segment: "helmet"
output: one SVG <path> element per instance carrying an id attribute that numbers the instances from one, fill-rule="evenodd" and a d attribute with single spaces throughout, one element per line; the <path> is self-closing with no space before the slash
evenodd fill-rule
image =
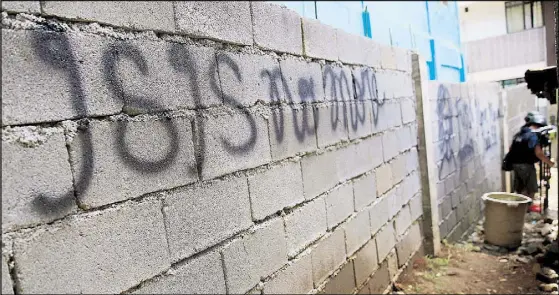
<path id="1" fill-rule="evenodd" d="M 547 124 L 546 118 L 541 114 L 539 113 L 533 113 L 532 116 L 528 116 L 524 119 L 528 118 L 527 123 L 528 124 L 532 124 L 537 125 L 541 127 L 546 126 Z"/>
<path id="2" fill-rule="evenodd" d="M 529 123 L 531 119 L 534 115 L 537 115 L 542 114 L 540 112 L 536 111 L 530 111 L 532 112 L 528 112 L 528 113 L 524 119 L 526 123 Z"/>

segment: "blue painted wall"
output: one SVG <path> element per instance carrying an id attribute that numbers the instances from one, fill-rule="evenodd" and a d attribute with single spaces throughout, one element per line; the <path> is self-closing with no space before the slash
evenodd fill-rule
<path id="1" fill-rule="evenodd" d="M 447 1 L 445 5 L 442 1 L 338 1 L 269 1 L 278 4 L 282 4 L 308 18 L 313 18 L 331 26 L 352 33 L 367 36 L 380 43 L 415 50 L 426 59 L 431 79 L 446 82 L 465 82 L 466 74 L 463 63 L 463 56 L 460 43 L 458 8 L 456 1 Z"/>

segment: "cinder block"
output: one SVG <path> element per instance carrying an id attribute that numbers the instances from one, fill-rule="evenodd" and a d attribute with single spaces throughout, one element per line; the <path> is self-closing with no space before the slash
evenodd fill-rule
<path id="1" fill-rule="evenodd" d="M 393 249 L 396 244 L 395 232 L 393 227 L 392 222 L 388 222 L 387 224 L 382 227 L 376 235 L 377 246 L 378 256 L 379 261 L 383 261 L 387 256 L 389 252 Z"/>
<path id="2" fill-rule="evenodd" d="M 348 124 L 349 136 L 350 140 L 358 138 L 365 137 L 373 133 L 372 122 L 372 101 L 354 101 L 347 104 L 348 108 Z"/>
<path id="3" fill-rule="evenodd" d="M 2 67 L 2 125 L 21 124 L 56 121 L 74 118 L 87 115 L 94 116 L 108 115 L 120 112 L 122 108 L 122 102 L 115 98 L 108 90 L 100 57 L 108 43 L 108 39 L 97 36 L 78 34 L 65 34 L 36 30 L 15 30 L 2 29 L 2 54 L 3 58 Z"/>
<path id="4" fill-rule="evenodd" d="M 312 266 L 310 255 L 305 255 L 293 261 L 288 267 L 280 271 L 268 282 L 264 286 L 263 294 L 306 294 L 313 289 Z"/>
<path id="5" fill-rule="evenodd" d="M 377 196 L 376 185 L 376 179 L 374 173 L 361 177 L 353 181 L 354 197 L 354 208 L 356 212 L 361 210 L 366 206 L 370 204 L 375 200 Z"/>
<path id="6" fill-rule="evenodd" d="M 280 64 L 281 72 L 287 88 L 285 90 L 287 101 L 291 103 L 307 103 L 320 101 L 324 101 L 324 90 L 322 72 L 320 64 L 316 63 L 303 61 L 291 58 L 289 58 L 280 60 Z"/>
<path id="7" fill-rule="evenodd" d="M 255 44 L 261 47 L 281 52 L 285 52 L 300 55 L 303 53 L 303 42 L 301 22 L 301 16 L 296 12 L 272 3 L 258 2 L 251 2 L 254 37 Z"/>
<path id="8" fill-rule="evenodd" d="M 449 224 L 448 223 L 449 230 L 452 230 L 456 225 L 458 221 L 457 218 L 457 214 L 456 210 L 453 210 L 449 215 L 447 220 Z"/>
<path id="9" fill-rule="evenodd" d="M 356 257 L 354 261 L 355 272 L 357 284 L 359 286 L 366 281 L 366 280 L 378 267 L 378 263 L 376 243 L 375 239 L 370 239 L 365 246 L 356 253 Z"/>
<path id="10" fill-rule="evenodd" d="M 361 48 L 364 52 L 364 63 L 369 66 L 371 67 L 380 68 L 381 64 L 381 56 L 380 47 L 381 45 L 375 41 L 369 38 L 363 38 L 362 36 L 361 41 Z"/>
<path id="11" fill-rule="evenodd" d="M 313 155 L 305 157 L 301 160 L 305 199 L 311 199 L 333 187 L 338 181 L 338 174 L 336 165 L 337 163 L 336 152 L 328 152 L 318 155 Z M 320 174 L 315 172 L 320 171 Z"/>
<path id="12" fill-rule="evenodd" d="M 396 216 L 394 221 L 396 233 L 397 237 L 401 237 L 412 223 L 411 212 L 409 206 L 404 206 Z"/>
<path id="13" fill-rule="evenodd" d="M 384 290 L 387 288 L 390 283 L 390 275 L 388 269 L 388 263 L 389 262 L 385 261 L 380 264 L 380 266 L 378 270 L 377 270 L 369 281 L 368 283 L 370 290 L 371 294 L 383 294 Z"/>
<path id="14" fill-rule="evenodd" d="M 219 79 L 225 103 L 236 106 L 249 106 L 253 105 L 258 101 L 262 101 L 268 103 L 276 102 L 284 100 L 284 93 L 278 91 L 276 94 L 273 90 L 281 78 L 274 73 L 279 69 L 278 61 L 267 55 L 254 55 L 238 53 L 218 52 L 217 59 L 219 71 Z"/>
<path id="15" fill-rule="evenodd" d="M 5 260 L 4 255 L 1 255 L 2 271 L 2 294 L 14 294 L 13 286 L 8 267 L 8 263 L 6 259 Z"/>
<path id="16" fill-rule="evenodd" d="M 18 12 L 31 13 L 31 14 L 40 13 L 40 1 L 2 1 L 1 6 L 2 11 Z"/>
<path id="17" fill-rule="evenodd" d="M 439 230 L 441 239 L 442 239 L 446 238 L 449 232 L 448 226 L 448 222 L 447 221 L 443 221 L 439 226 Z"/>
<path id="18" fill-rule="evenodd" d="M 389 220 L 389 209 L 390 211 L 389 203 L 389 199 L 385 196 L 377 200 L 369 209 L 370 220 L 371 226 L 371 232 L 374 236 L 380 228 Z"/>
<path id="19" fill-rule="evenodd" d="M 219 81 L 228 82 L 227 70 L 222 61 L 216 65 L 215 49 L 207 47 L 188 46 L 176 43 L 141 40 L 116 43 L 114 50 L 115 77 L 119 82 L 112 82 L 116 88 L 120 84 L 125 97 L 124 111 L 132 114 L 166 110 L 189 109 L 214 106 L 222 103 L 222 93 Z M 229 83 L 223 85 L 228 95 L 234 86 Z M 243 66 L 248 62 L 233 60 L 233 64 Z M 118 93 L 113 91 L 113 95 L 121 99 Z M 146 68 L 138 66 L 145 62 Z M 218 77 L 218 67 L 221 73 Z"/>
<path id="20" fill-rule="evenodd" d="M 398 266 L 401 267 L 409 260 L 414 251 L 415 251 L 420 247 L 422 243 L 422 239 L 420 231 L 419 223 L 414 223 L 410 228 L 406 236 L 396 245 L 396 249 L 398 260 Z"/>
<path id="21" fill-rule="evenodd" d="M 416 117 L 415 102 L 413 99 L 409 98 L 403 98 L 400 100 L 401 106 L 402 118 L 402 122 L 405 124 L 416 121 Z"/>
<path id="22" fill-rule="evenodd" d="M 351 185 L 345 184 L 335 189 L 329 193 L 325 196 L 327 219 L 329 229 L 333 228 L 347 218 L 353 211 L 353 190 Z"/>
<path id="23" fill-rule="evenodd" d="M 448 196 L 447 198 L 443 199 L 442 203 L 439 204 L 440 207 L 441 205 L 442 210 L 442 214 L 440 217 L 445 219 L 452 210 L 450 199 Z"/>
<path id="24" fill-rule="evenodd" d="M 344 103 L 334 103 L 325 107 L 324 105 L 315 107 L 315 116 L 317 132 L 317 142 L 319 147 L 325 147 L 343 141 L 347 141 L 349 137 L 347 115 L 347 105 Z"/>
<path id="25" fill-rule="evenodd" d="M 362 46 L 364 37 L 349 33 L 339 29 L 336 29 L 336 44 L 338 48 L 339 60 L 344 63 L 350 64 L 361 65 L 366 65 L 366 58 L 365 53 Z"/>
<path id="26" fill-rule="evenodd" d="M 76 210 L 74 194 L 72 173 L 68 161 L 68 154 L 65 144 L 65 139 L 61 129 L 55 128 L 49 128 L 33 130 L 37 127 L 17 127 L 11 130 L 16 130 L 33 138 L 45 136 L 45 142 L 35 147 L 26 147 L 17 142 L 2 141 L 2 232 L 20 227 L 49 222 Z M 26 136 L 22 134 L 21 139 L 26 140 Z M 44 135 L 53 132 L 50 136 Z"/>
<path id="27" fill-rule="evenodd" d="M 149 201 L 139 204 L 126 204 L 117 208 L 107 209 L 103 211 L 67 219 L 63 223 L 34 232 L 28 236 L 16 239 L 14 245 L 14 258 L 17 262 L 16 267 L 19 283 L 19 288 L 22 293 L 120 293 L 162 272 L 170 267 L 170 262 L 160 201 Z M 75 279 L 85 276 L 89 279 Z"/>
<path id="28" fill-rule="evenodd" d="M 143 30 L 166 31 L 172 32 L 175 31 L 175 24 L 173 10 L 173 2 L 169 1 L 154 2 L 148 1 L 140 1 L 135 3 L 129 2 L 121 2 L 105 1 L 101 2 L 93 1 L 84 1 L 68 3 L 65 1 L 44 1 L 42 4 L 42 12 L 47 15 L 53 15 L 74 20 L 81 20 L 92 21 L 122 27 Z"/>
<path id="29" fill-rule="evenodd" d="M 378 86 L 377 82 L 376 73 L 373 68 L 367 67 L 352 67 L 352 73 L 353 77 L 355 86 L 356 99 L 361 100 L 374 100 L 378 99 Z"/>
<path id="30" fill-rule="evenodd" d="M 363 140 L 355 144 L 340 149 L 336 151 L 338 175 L 340 180 L 346 180 L 367 172 L 378 166 L 382 163 L 382 158 L 378 156 L 381 152 L 382 145 L 380 143 L 380 137 L 372 137 Z"/>
<path id="31" fill-rule="evenodd" d="M 165 275 L 143 285 L 133 293 L 137 294 L 201 294 L 205 293 L 220 294 L 224 294 L 226 290 L 221 259 L 219 252 L 210 252 L 187 262 L 186 264 L 177 267 Z"/>
<path id="32" fill-rule="evenodd" d="M 91 121 L 86 131 L 80 131 L 70 144 L 71 163 L 76 176 L 83 177 L 88 180 L 76 186 L 77 194 L 82 205 L 89 207 L 96 207 L 115 202 L 137 197 L 150 192 L 173 188 L 191 183 L 197 180 L 195 165 L 194 149 L 191 142 L 192 138 L 190 121 L 186 118 L 180 118 L 168 119 L 165 118 L 153 121 Z"/>
<path id="33" fill-rule="evenodd" d="M 412 221 L 416 221 L 419 217 L 423 215 L 423 208 L 422 195 L 420 194 L 416 194 L 410 201 L 409 205 L 411 212 L 411 217 Z"/>
<path id="34" fill-rule="evenodd" d="M 411 73 L 412 69 L 411 56 L 411 52 L 406 49 L 402 48 L 394 47 L 396 48 L 393 48 L 395 54 L 396 62 L 396 69 L 402 71 L 409 73 Z"/>
<path id="35" fill-rule="evenodd" d="M 277 160 L 296 155 L 298 153 L 313 151 L 317 149 L 316 123 L 315 118 L 317 115 L 311 106 L 305 106 L 295 109 L 288 107 L 280 107 L 272 110 L 272 118 L 268 120 L 268 127 L 270 138 L 271 153 L 274 160 Z"/>
<path id="36" fill-rule="evenodd" d="M 402 207 L 406 202 L 407 196 L 404 196 L 403 193 L 402 187 L 401 185 L 397 185 L 389 191 L 386 195 L 389 201 L 390 206 L 389 215 L 390 219 L 391 219 L 400 211 Z"/>
<path id="37" fill-rule="evenodd" d="M 391 170 L 393 175 L 392 178 L 394 184 L 401 182 L 405 177 L 406 175 L 406 156 L 405 154 L 401 154 L 397 156 L 389 163 L 392 167 Z"/>
<path id="38" fill-rule="evenodd" d="M 384 194 L 386 192 L 392 187 L 393 181 L 392 176 L 393 178 L 392 168 L 390 164 L 389 163 L 385 163 L 378 167 L 377 167 L 375 172 L 377 188 L 377 195 L 380 196 Z"/>
<path id="39" fill-rule="evenodd" d="M 399 268 L 398 267 L 398 260 L 396 252 L 396 249 L 392 249 L 388 255 L 386 259 L 386 260 L 388 264 L 388 270 L 391 280 L 394 280 Z"/>
<path id="40" fill-rule="evenodd" d="M 335 101 L 339 102 L 346 101 L 351 101 L 354 99 L 355 95 L 353 84 L 352 74 L 350 68 L 346 66 L 341 67 L 333 64 L 327 64 L 322 67 L 323 74 L 325 101 Z"/>
<path id="41" fill-rule="evenodd" d="M 214 2 L 180 1 L 174 3 L 175 9 L 175 19 L 177 30 L 182 33 L 197 37 L 213 39 L 238 44 L 249 45 L 253 45 L 253 28 L 251 20 L 250 1 L 220 2 Z"/>
<path id="42" fill-rule="evenodd" d="M 317 20 L 306 18 L 302 19 L 304 49 L 304 53 L 306 56 L 323 59 L 334 61 L 338 59 L 338 49 L 336 35 L 336 30 L 330 26 L 321 23 Z"/>
<path id="43" fill-rule="evenodd" d="M 369 211 L 363 211 L 358 213 L 355 217 L 347 221 L 344 225 L 345 236 L 346 242 L 346 247 L 348 256 L 350 256 L 354 253 L 371 238 Z"/>
<path id="44" fill-rule="evenodd" d="M 290 214 L 284 217 L 286 234 L 288 246 L 288 254 L 291 258 L 312 242 L 317 239 L 325 233 L 327 228 L 326 211 L 326 207 L 323 198 L 319 198 L 308 203 L 297 209 Z"/>
<path id="45" fill-rule="evenodd" d="M 382 69 L 377 69 L 375 72 L 379 97 L 379 99 L 395 99 L 395 93 L 399 87 L 403 86 L 397 84 L 396 72 L 392 70 Z"/>
<path id="46" fill-rule="evenodd" d="M 407 162 L 406 160 L 407 173 L 410 174 L 414 171 L 418 170 L 419 168 L 419 162 L 417 148 L 414 147 L 410 149 L 410 150 L 407 154 Z"/>
<path id="47" fill-rule="evenodd" d="M 228 292 L 236 294 L 243 294 L 251 289 L 259 282 L 261 277 L 267 277 L 287 263 L 287 252 L 283 221 L 280 217 L 270 222 L 255 230 L 255 232 L 235 241 L 223 251 L 224 264 L 228 289 Z"/>
<path id="48" fill-rule="evenodd" d="M 313 280 L 316 287 L 323 281 L 342 264 L 345 262 L 346 258 L 345 234 L 343 228 L 338 228 L 329 236 L 318 242 L 317 246 L 311 251 L 313 272 Z"/>
<path id="49" fill-rule="evenodd" d="M 242 177 L 198 185 L 179 191 L 169 193 L 164 200 L 164 208 L 169 247 L 173 261 L 178 261 L 204 249 L 251 226 L 251 221 L 247 182 L 246 178 Z"/>
<path id="50" fill-rule="evenodd" d="M 304 201 L 302 174 L 299 162 L 289 162 L 248 177 L 249 185 L 252 215 L 254 220 L 260 220 L 286 207 L 290 207 Z"/>
<path id="51" fill-rule="evenodd" d="M 336 274 L 328 281 L 326 283 L 324 287 L 320 292 L 322 294 L 353 294 L 356 287 L 355 275 L 354 271 L 353 260 L 351 260 L 343 266 L 342 266 L 341 270 Z"/>
<path id="52" fill-rule="evenodd" d="M 386 132 L 382 135 L 383 153 L 383 157 L 385 162 L 387 162 L 399 154 L 400 146 L 398 135 L 398 131 L 388 131 L 390 132 Z"/>
<path id="53" fill-rule="evenodd" d="M 452 209 L 454 209 L 458 207 L 460 203 L 459 191 L 457 190 L 455 190 L 451 195 L 451 205 Z"/>
<path id="54" fill-rule="evenodd" d="M 461 204 L 456 208 L 457 216 L 457 220 L 459 221 L 463 219 L 466 214 L 466 210 L 464 205 L 462 204 Z"/>
<path id="55" fill-rule="evenodd" d="M 384 69 L 397 70 L 397 59 L 394 47 L 383 45 L 380 46 L 381 63 L 381 67 Z"/>
<path id="56" fill-rule="evenodd" d="M 204 125 L 203 131 L 201 124 L 197 124 L 196 128 L 197 135 L 203 137 L 203 146 L 198 143 L 198 148 L 205 152 L 203 167 L 201 173 L 202 179 L 209 179 L 231 173 L 240 170 L 253 168 L 269 162 L 271 160 L 269 143 L 266 120 L 260 115 L 243 110 L 243 113 L 224 113 L 217 116 L 210 116 L 199 119 Z"/>

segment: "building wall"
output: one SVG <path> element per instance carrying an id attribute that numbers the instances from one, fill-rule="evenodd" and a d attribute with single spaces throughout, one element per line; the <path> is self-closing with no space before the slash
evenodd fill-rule
<path id="1" fill-rule="evenodd" d="M 553 1 L 542 1 L 543 8 L 543 17 L 544 25 L 546 28 L 545 40 L 546 48 L 546 54 L 547 66 L 556 66 L 557 60 L 555 49 L 554 11 Z"/>
<path id="2" fill-rule="evenodd" d="M 428 85 L 413 80 L 420 62 L 407 50 L 381 45 L 368 38 L 343 32 L 275 5 L 262 2 L 100 2 L 3 2 L 2 7 L 2 291 L 20 293 L 252 293 L 383 293 L 414 255 L 421 255 L 425 238 L 436 244 L 424 212 L 431 211 L 431 193 L 424 190 L 419 160 L 418 141 L 427 131 L 418 127 L 417 97 Z M 465 198 L 471 219 L 459 228 L 475 225 L 477 193 Z M 475 184 L 491 185 L 490 174 L 476 173 Z M 479 97 L 494 97 L 485 87 L 469 88 Z M 477 168 L 491 165 L 493 158 L 476 156 Z M 436 142 L 428 142 L 433 153 Z M 475 137 L 480 146 L 484 137 Z"/>
<path id="3" fill-rule="evenodd" d="M 460 26 L 460 35 L 463 43 L 499 36 L 507 34 L 506 22 L 505 5 L 505 1 L 486 1 L 482 2 L 463 2 L 460 6 L 459 10 Z M 464 12 L 467 6 L 469 12 Z"/>

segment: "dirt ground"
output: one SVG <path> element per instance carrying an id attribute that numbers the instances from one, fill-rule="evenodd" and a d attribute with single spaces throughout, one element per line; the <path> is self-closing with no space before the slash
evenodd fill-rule
<path id="1" fill-rule="evenodd" d="M 539 284 L 532 269 L 537 267 L 537 263 L 525 263 L 513 261 L 508 254 L 495 255 L 481 252 L 470 245 L 443 245 L 442 254 L 438 258 L 423 257 L 415 259 L 411 268 L 400 276 L 396 287 L 407 294 L 543 294 L 537 288 Z"/>

